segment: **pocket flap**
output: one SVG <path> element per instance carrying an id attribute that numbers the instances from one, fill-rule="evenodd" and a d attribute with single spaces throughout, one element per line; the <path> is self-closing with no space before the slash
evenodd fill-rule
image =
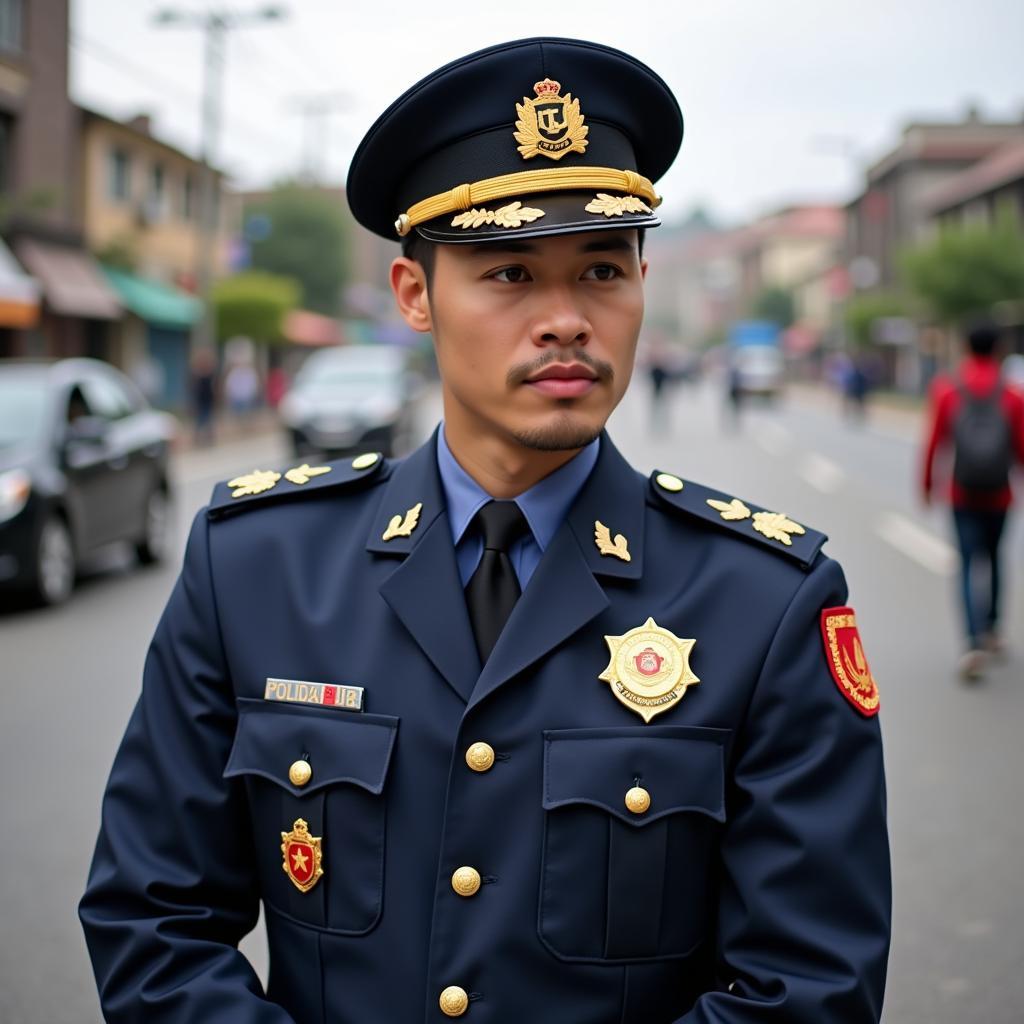
<path id="1" fill-rule="evenodd" d="M 725 821 L 724 792 L 724 749 L 730 730 L 679 726 L 554 730 L 545 732 L 543 808 L 550 810 L 570 804 L 590 804 L 611 813 L 629 825 L 641 826 L 675 812 L 701 813 L 717 821 Z M 650 808 L 640 815 L 626 809 L 625 796 L 636 780 L 651 796 Z"/>
<path id="2" fill-rule="evenodd" d="M 358 786 L 373 794 L 382 793 L 399 721 L 397 717 L 346 712 L 332 709 L 247 698 L 237 698 L 238 722 L 234 743 L 223 776 L 257 775 L 273 781 L 296 796 L 306 796 L 325 787 L 345 783 Z M 304 758 L 309 762 L 312 772 L 309 782 L 300 788 L 289 781 L 289 768 L 295 761 Z"/>

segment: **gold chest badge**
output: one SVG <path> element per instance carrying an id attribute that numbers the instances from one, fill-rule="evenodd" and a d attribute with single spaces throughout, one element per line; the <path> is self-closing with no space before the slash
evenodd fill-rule
<path id="1" fill-rule="evenodd" d="M 542 154 L 557 161 L 570 152 L 584 153 L 588 144 L 587 137 L 589 130 L 580 111 L 580 102 L 568 93 L 562 97 L 560 83 L 547 78 L 534 85 L 535 99 L 523 98 L 523 102 L 515 104 L 518 116 L 514 137 L 519 144 L 518 149 L 525 161 Z"/>
<path id="2" fill-rule="evenodd" d="M 679 638 L 649 617 L 645 623 L 620 636 L 604 636 L 610 651 L 609 664 L 598 678 L 609 683 L 614 695 L 622 704 L 638 714 L 649 724 L 652 718 L 675 705 L 683 696 L 689 686 L 700 681 L 690 668 L 688 658 L 697 640 Z"/>
<path id="3" fill-rule="evenodd" d="M 323 876 L 321 838 L 309 834 L 307 821 L 300 818 L 295 821 L 291 832 L 281 832 L 281 851 L 283 855 L 282 869 L 300 892 L 307 893 Z"/>

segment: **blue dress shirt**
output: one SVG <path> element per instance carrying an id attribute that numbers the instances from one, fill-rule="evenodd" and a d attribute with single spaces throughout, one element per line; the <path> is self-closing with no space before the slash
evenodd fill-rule
<path id="1" fill-rule="evenodd" d="M 512 546 L 509 556 L 521 587 L 525 589 L 542 556 L 597 461 L 600 442 L 598 437 L 568 462 L 514 499 L 526 518 L 530 531 Z M 461 582 L 465 586 L 479 563 L 483 550 L 483 538 L 475 531 L 466 532 L 475 515 L 484 504 L 493 499 L 458 463 L 448 447 L 443 422 L 437 436 L 437 459 Z"/>

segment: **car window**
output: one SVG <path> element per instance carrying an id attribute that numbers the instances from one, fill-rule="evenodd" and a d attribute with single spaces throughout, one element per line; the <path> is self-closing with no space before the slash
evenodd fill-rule
<path id="1" fill-rule="evenodd" d="M 0 448 L 34 440 L 42 436 L 46 428 L 47 413 L 50 407 L 49 393 L 45 380 L 28 378 L 21 374 L 0 375 Z"/>
<path id="2" fill-rule="evenodd" d="M 134 397 L 117 379 L 111 376 L 95 374 L 81 380 L 81 388 L 90 409 L 93 414 L 109 420 L 121 419 L 138 411 L 138 405 Z"/>

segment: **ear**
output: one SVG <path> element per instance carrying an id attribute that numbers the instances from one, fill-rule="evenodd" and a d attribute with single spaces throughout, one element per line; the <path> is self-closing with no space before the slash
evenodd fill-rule
<path id="1" fill-rule="evenodd" d="M 389 280 L 400 313 L 408 325 L 414 330 L 421 333 L 429 333 L 432 329 L 432 322 L 426 278 L 423 268 L 418 262 L 404 257 L 398 257 L 393 262 L 390 269 Z"/>
<path id="2" fill-rule="evenodd" d="M 641 277 L 645 281 L 648 268 L 648 262 L 646 258 L 642 258 L 640 261 Z"/>

